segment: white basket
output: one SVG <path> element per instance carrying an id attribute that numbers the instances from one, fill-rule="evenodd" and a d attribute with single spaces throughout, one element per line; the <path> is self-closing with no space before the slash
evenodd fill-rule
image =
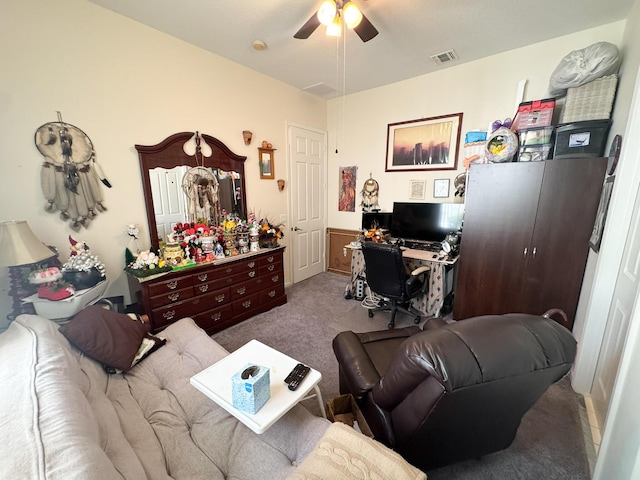
<path id="1" fill-rule="evenodd" d="M 570 123 L 578 121 L 597 120 L 610 118 L 617 85 L 617 74 L 605 76 L 583 85 L 579 87 L 568 88 L 566 100 L 562 116 L 561 123 Z"/>
<path id="2" fill-rule="evenodd" d="M 22 299 L 22 303 L 33 303 L 36 313 L 40 316 L 52 320 L 65 319 L 76 314 L 85 307 L 98 301 L 105 291 L 108 284 L 108 280 L 103 280 L 94 286 L 88 289 L 76 291 L 74 295 L 65 299 L 57 301 L 53 301 L 41 298 L 36 294 L 30 296 Z"/>

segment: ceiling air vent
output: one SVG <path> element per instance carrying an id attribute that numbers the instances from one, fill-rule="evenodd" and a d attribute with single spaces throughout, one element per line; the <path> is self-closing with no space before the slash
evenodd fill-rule
<path id="1" fill-rule="evenodd" d="M 437 54 L 430 56 L 436 65 L 438 65 L 449 62 L 453 60 L 457 60 L 458 57 L 455 51 L 453 49 Z"/>

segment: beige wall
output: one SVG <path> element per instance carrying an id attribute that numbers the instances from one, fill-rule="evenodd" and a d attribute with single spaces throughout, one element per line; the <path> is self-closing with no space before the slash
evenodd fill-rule
<path id="1" fill-rule="evenodd" d="M 337 211 L 338 167 L 354 165 L 358 167 L 357 189 L 360 190 L 371 172 L 380 185 L 380 204 L 383 210 L 390 211 L 394 201 L 409 201 L 410 179 L 425 179 L 427 183 L 427 194 L 425 201 L 433 201 L 433 179 L 453 178 L 462 171 L 463 148 L 461 147 L 457 171 L 385 173 L 387 125 L 391 123 L 463 112 L 462 144 L 465 132 L 476 129 L 485 130 L 493 120 L 514 116 L 517 88 L 519 80 L 527 80 L 524 100 L 548 98 L 548 82 L 550 75 L 563 57 L 572 50 L 583 48 L 597 41 L 607 41 L 620 46 L 622 42 L 625 22 L 621 21 L 496 55 L 397 83 L 329 101 L 328 116 L 329 148 L 328 179 L 329 227 L 352 229 L 359 228 L 362 210 L 357 207 L 355 213 Z M 453 187 L 450 197 L 444 201 L 454 202 Z M 336 137 L 339 153 L 335 154 Z"/>
<path id="2" fill-rule="evenodd" d="M 286 120 L 326 130 L 326 102 L 287 85 L 120 16 L 86 1 L 11 0 L 0 3 L 0 55 L 3 65 L 0 77 L 0 160 L 3 170 L 0 180 L 0 220 L 26 219 L 40 240 L 59 248 L 61 260 L 67 260 L 69 251 L 68 234 L 85 241 L 107 266 L 111 295 L 123 294 L 126 289 L 124 250 L 128 243 L 125 224 L 136 223 L 141 229 L 141 244 L 148 245 L 145 210 L 135 144 L 154 144 L 176 132 L 197 130 L 217 137 L 238 154 L 246 156 L 248 206 L 277 220 L 287 212 L 286 191 L 279 194 L 275 180 L 259 180 L 257 142 L 265 138 L 275 146 L 275 178 L 286 177 Z M 56 111 L 60 111 L 66 121 L 85 131 L 93 141 L 97 157 L 114 188 L 104 190 L 108 212 L 99 215 L 88 228 L 76 233 L 55 214 L 45 212 L 39 177 L 42 157 L 34 145 L 34 133 L 41 124 L 56 120 Z M 5 268 L 0 279 L 0 329 L 10 309 L 6 273 Z M 242 131 L 246 129 L 253 131 L 255 140 L 250 147 L 243 144 Z"/>

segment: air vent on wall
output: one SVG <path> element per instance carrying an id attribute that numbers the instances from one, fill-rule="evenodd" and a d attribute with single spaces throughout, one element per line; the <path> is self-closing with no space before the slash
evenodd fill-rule
<path id="1" fill-rule="evenodd" d="M 437 65 L 458 59 L 456 52 L 452 49 L 447 51 L 437 54 L 430 56 L 430 57 L 434 62 Z"/>

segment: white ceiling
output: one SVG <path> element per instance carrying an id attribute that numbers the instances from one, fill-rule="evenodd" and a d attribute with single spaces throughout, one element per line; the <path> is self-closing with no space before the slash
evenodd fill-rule
<path id="1" fill-rule="evenodd" d="M 292 37 L 318 8 L 323 0 L 89 0 L 94 3 L 301 89 L 319 84 L 330 91 L 319 96 L 330 98 L 343 93 L 348 94 L 388 84 L 487 56 L 626 18 L 633 0 L 508 0 L 501 2 L 488 0 L 355 0 L 365 15 L 378 30 L 380 34 L 365 44 L 353 31 L 347 31 L 340 41 L 325 35 L 321 25 L 306 41 Z M 453 48 L 460 59 L 439 66 L 434 64 L 430 56 Z M 267 50 L 257 51 L 251 47 L 255 39 L 266 43 Z M 341 57 L 346 50 L 346 61 Z"/>

